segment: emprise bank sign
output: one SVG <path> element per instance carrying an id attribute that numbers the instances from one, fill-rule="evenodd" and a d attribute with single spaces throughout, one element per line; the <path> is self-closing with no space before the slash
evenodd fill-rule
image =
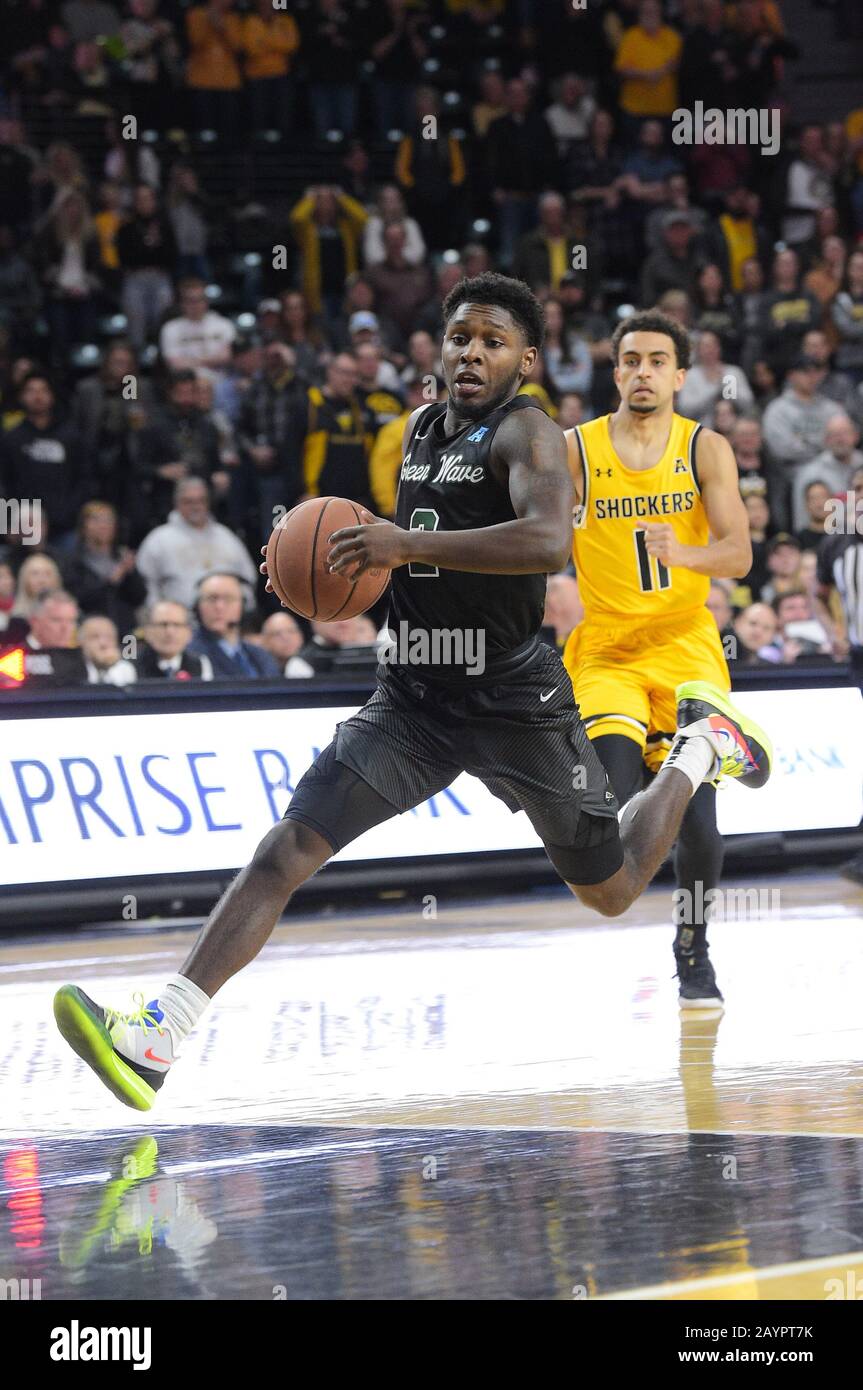
<path id="1" fill-rule="evenodd" d="M 0 880 L 4 886 L 236 869 L 248 861 L 261 837 L 281 817 L 301 776 L 353 708 L 329 708 L 20 719 L 0 721 Z M 757 793 L 731 785 L 719 795 L 719 827 L 726 834 L 857 826 L 863 814 L 863 700 L 855 688 L 744 693 L 738 703 L 770 730 L 776 749 L 776 769 L 770 783 Z M 338 856 L 339 860 L 372 860 L 532 848 L 540 844 L 523 812 L 513 815 L 475 779 L 463 774 L 443 793 L 359 838 Z"/>

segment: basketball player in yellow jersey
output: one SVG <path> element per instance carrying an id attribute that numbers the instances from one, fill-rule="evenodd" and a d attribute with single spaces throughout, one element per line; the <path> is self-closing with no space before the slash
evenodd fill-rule
<path id="1" fill-rule="evenodd" d="M 585 617 L 569 638 L 564 655 L 584 724 L 622 805 L 662 766 L 676 728 L 676 688 L 685 682 L 707 682 L 727 693 L 731 685 L 717 626 L 705 604 L 711 577 L 739 577 L 751 567 L 748 519 L 739 494 L 736 464 L 730 446 L 720 435 L 674 413 L 674 394 L 682 385 L 690 359 L 687 332 L 659 311 L 640 312 L 619 325 L 613 337 L 614 376 L 621 402 L 616 412 L 565 432 L 577 498 L 573 553 Z M 708 954 L 705 905 L 722 872 L 723 844 L 716 825 L 715 786 L 705 782 L 690 801 L 676 844 L 675 944 L 681 1008 L 717 1008 L 723 1003 Z"/>

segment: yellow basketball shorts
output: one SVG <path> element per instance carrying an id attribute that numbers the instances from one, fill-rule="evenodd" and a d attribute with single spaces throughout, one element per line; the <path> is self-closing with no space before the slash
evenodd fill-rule
<path id="1" fill-rule="evenodd" d="M 642 619 L 623 621 L 590 617 L 573 630 L 564 649 L 564 664 L 573 683 L 575 698 L 590 739 L 609 734 L 621 734 L 638 743 L 648 768 L 655 773 L 669 751 L 676 726 L 675 688 L 684 681 L 699 680 L 713 683 L 727 693 L 732 686 L 716 622 L 707 608 L 699 608 L 657 621 Z"/>

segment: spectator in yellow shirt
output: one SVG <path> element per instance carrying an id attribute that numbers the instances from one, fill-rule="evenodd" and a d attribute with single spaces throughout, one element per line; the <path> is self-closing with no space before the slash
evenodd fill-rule
<path id="1" fill-rule="evenodd" d="M 242 78 L 239 60 L 243 45 L 243 22 L 234 9 L 234 0 L 207 0 L 187 11 L 186 28 L 189 51 L 186 69 L 186 84 L 190 93 L 193 117 L 199 128 L 211 128 L 235 141 L 240 135 L 240 98 Z"/>
<path id="2" fill-rule="evenodd" d="M 291 228 L 299 247 L 302 263 L 302 287 L 311 314 L 318 314 L 323 310 L 331 323 L 338 317 L 344 292 L 345 280 L 359 269 L 359 246 L 368 214 L 361 204 L 348 196 L 339 188 L 323 185 L 309 188 L 304 196 L 293 208 L 290 215 Z"/>
<path id="3" fill-rule="evenodd" d="M 406 402 L 404 412 L 381 427 L 376 436 L 369 463 L 370 485 L 377 515 L 389 519 L 394 516 L 400 469 L 403 459 L 403 441 L 405 426 L 413 411 L 438 399 L 436 395 L 428 396 L 426 378 L 418 377 L 406 387 Z"/>
<path id="4" fill-rule="evenodd" d="M 678 84 L 677 77 L 682 47 L 681 37 L 677 30 L 663 24 L 660 0 L 642 0 L 639 10 L 639 23 L 624 32 L 615 57 L 614 68 L 621 80 L 620 105 L 625 116 L 634 134 L 635 124 L 648 117 L 669 118 L 678 106 Z"/>
<path id="5" fill-rule="evenodd" d="M 245 72 L 250 100 L 252 122 L 254 130 L 275 129 L 286 135 L 291 131 L 294 99 L 293 81 L 290 75 L 293 57 L 300 45 L 299 29 L 292 15 L 274 10 L 272 0 L 255 0 L 255 12 L 247 15 L 243 23 L 243 46 L 245 54 Z"/>

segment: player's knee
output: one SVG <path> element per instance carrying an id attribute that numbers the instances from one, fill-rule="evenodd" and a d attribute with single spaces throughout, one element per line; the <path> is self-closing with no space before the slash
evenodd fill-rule
<path id="1" fill-rule="evenodd" d="M 616 917 L 625 912 L 632 902 L 632 895 L 626 884 L 617 881 L 619 875 L 615 875 L 601 883 L 593 885 L 569 885 L 573 892 L 585 906 L 605 917 Z"/>
<path id="2" fill-rule="evenodd" d="M 281 887 L 287 896 L 311 875 L 333 852 L 322 838 L 299 821 L 288 819 L 280 822 L 265 836 L 258 846 L 250 866 L 252 872 L 266 876 Z"/>

